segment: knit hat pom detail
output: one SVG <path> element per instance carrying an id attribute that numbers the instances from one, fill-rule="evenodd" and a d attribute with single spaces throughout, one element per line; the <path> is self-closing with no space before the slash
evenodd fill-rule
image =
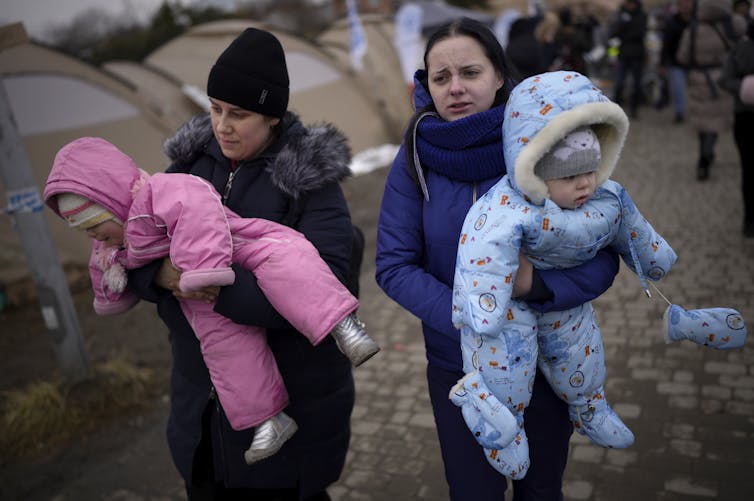
<path id="1" fill-rule="evenodd" d="M 104 284 L 112 291 L 119 294 L 125 290 L 127 283 L 127 274 L 125 268 L 121 263 L 119 259 L 120 250 L 114 247 L 100 247 L 95 256 L 95 260 L 97 264 L 103 272 L 103 278 Z"/>

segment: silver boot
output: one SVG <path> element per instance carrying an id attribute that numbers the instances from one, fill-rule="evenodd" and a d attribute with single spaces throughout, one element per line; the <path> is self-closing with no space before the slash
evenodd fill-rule
<path id="1" fill-rule="evenodd" d="M 283 445 L 297 430 L 297 426 L 294 420 L 282 411 L 280 413 L 259 424 L 256 428 L 250 448 L 246 451 L 244 455 L 246 463 L 250 465 L 268 457 L 278 452 Z"/>
<path id="2" fill-rule="evenodd" d="M 334 337 L 337 345 L 341 352 L 347 356 L 355 367 L 360 365 L 380 351 L 378 344 L 366 333 L 364 324 L 356 315 L 352 313 L 335 326 L 333 330 L 330 334 Z"/>

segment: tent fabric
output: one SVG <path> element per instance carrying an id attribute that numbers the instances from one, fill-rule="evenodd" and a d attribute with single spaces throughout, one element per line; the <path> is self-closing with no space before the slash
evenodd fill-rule
<path id="1" fill-rule="evenodd" d="M 477 11 L 453 6 L 441 1 L 422 0 L 414 2 L 421 7 L 423 12 L 422 23 L 422 35 L 426 37 L 442 25 L 448 22 L 461 17 L 468 17 L 479 21 L 491 27 L 492 27 L 495 21 L 494 16 Z"/>

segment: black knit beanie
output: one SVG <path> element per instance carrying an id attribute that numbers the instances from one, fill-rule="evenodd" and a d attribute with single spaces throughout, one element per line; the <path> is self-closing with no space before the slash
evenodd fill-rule
<path id="1" fill-rule="evenodd" d="M 271 117 L 282 118 L 287 109 L 289 97 L 289 80 L 284 51 L 278 39 L 268 32 L 253 28 L 247 28 L 223 51 L 210 71 L 207 86 L 207 95 L 245 109 Z"/>

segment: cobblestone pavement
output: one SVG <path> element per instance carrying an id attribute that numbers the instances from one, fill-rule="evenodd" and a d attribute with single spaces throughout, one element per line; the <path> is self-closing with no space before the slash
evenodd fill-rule
<path id="1" fill-rule="evenodd" d="M 594 303 L 605 344 L 608 372 L 606 397 L 636 435 L 636 443 L 627 450 L 605 450 L 574 434 L 564 488 L 566 501 L 607 501 L 640 500 L 680 501 L 713 499 L 727 501 L 754 500 L 754 351 L 751 339 L 743 350 L 728 352 L 715 351 L 688 344 L 666 344 L 662 336 L 661 317 L 666 305 L 661 297 L 645 298 L 636 277 L 624 265 L 613 287 Z M 646 109 L 632 124 L 630 136 L 614 178 L 626 186 L 642 212 L 681 256 L 672 273 L 657 285 L 668 299 L 687 308 L 726 306 L 737 307 L 754 327 L 754 241 L 741 235 L 742 206 L 738 158 L 730 134 L 720 137 L 716 162 L 707 183 L 695 181 L 696 136 L 688 125 L 672 125 L 670 113 Z M 418 322 L 379 291 L 373 277 L 374 229 L 385 172 L 379 171 L 347 182 L 346 188 L 356 220 L 366 228 L 368 248 L 362 280 L 361 315 L 384 350 L 355 372 L 357 400 L 352 421 L 353 438 L 345 472 L 329 492 L 335 501 L 447 500 L 447 494 L 425 381 L 425 355 Z M 163 434 L 167 403 L 163 403 L 143 415 L 115 423 L 52 457 L 0 471 L 0 498 L 32 500 L 82 500 L 157 501 L 183 499 L 182 485 L 169 460 Z M 123 429 L 133 429 L 129 439 L 123 439 Z"/>

